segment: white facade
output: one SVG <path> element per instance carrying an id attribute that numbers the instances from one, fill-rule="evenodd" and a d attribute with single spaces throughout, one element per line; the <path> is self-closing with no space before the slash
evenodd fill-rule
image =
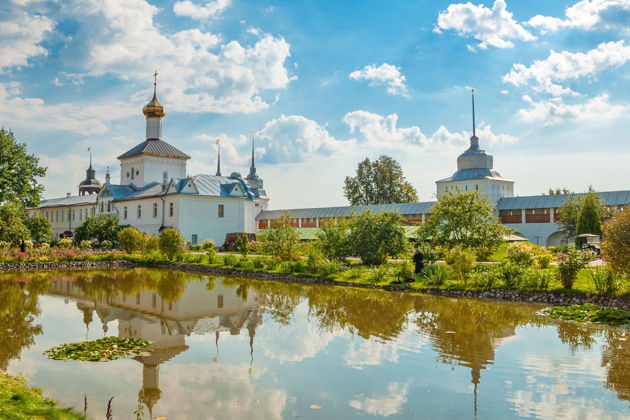
<path id="1" fill-rule="evenodd" d="M 437 181 L 437 196 L 439 196 L 446 191 L 453 191 L 457 190 L 462 191 L 479 191 L 481 196 L 488 199 L 492 203 L 496 205 L 502 197 L 514 197 L 514 182 L 510 180 L 488 178 L 484 179 L 461 181 Z"/>
<path id="2" fill-rule="evenodd" d="M 175 159 L 155 156 L 141 155 L 134 157 L 120 160 L 121 171 L 120 180 L 120 185 L 132 184 L 138 187 L 142 187 L 151 182 L 158 182 L 167 183 L 173 178 L 186 178 L 186 161 L 181 159 Z"/>

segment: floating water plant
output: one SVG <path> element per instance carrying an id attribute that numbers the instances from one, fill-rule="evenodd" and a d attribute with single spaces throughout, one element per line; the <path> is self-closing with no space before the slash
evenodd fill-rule
<path id="1" fill-rule="evenodd" d="M 589 322 L 613 325 L 619 325 L 630 324 L 630 312 L 622 310 L 586 303 L 581 305 L 561 306 L 544 309 L 541 313 L 557 319 L 571 320 L 581 322 Z"/>
<path id="2" fill-rule="evenodd" d="M 138 356 L 145 356 L 150 354 L 145 348 L 153 343 L 148 340 L 123 337 L 106 337 L 92 341 L 85 341 L 76 343 L 64 344 L 45 351 L 44 355 L 53 360 L 73 360 L 97 362 L 114 360 L 124 358 L 132 358 Z"/>

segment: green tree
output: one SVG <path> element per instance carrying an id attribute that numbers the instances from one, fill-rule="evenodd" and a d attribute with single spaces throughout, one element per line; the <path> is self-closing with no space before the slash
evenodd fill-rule
<path id="1" fill-rule="evenodd" d="M 585 202 L 590 207 L 594 207 L 598 215 L 600 221 L 600 225 L 613 216 L 614 210 L 602 203 L 600 195 L 589 187 L 589 191 L 585 194 L 571 196 L 565 200 L 559 209 L 559 217 L 558 222 L 561 226 L 564 232 L 566 232 L 570 238 L 574 238 L 577 234 L 577 228 L 578 220 Z M 581 232 L 584 233 L 593 233 L 591 232 Z"/>
<path id="2" fill-rule="evenodd" d="M 549 188 L 548 193 L 548 195 L 564 195 L 573 194 L 573 191 L 570 190 L 565 187 L 561 188 L 557 188 L 553 189 L 554 188 Z M 543 195 L 545 195 L 544 192 Z"/>
<path id="3" fill-rule="evenodd" d="M 608 262 L 613 269 L 618 272 L 630 275 L 630 208 L 626 208 L 616 214 L 604 224 L 603 230 L 602 255 L 603 259 Z"/>
<path id="4" fill-rule="evenodd" d="M 427 241 L 432 245 L 444 247 L 449 249 L 458 245 L 474 250 L 478 256 L 482 257 L 492 254 L 504 240 L 505 236 L 511 231 L 500 223 L 494 214 L 494 209 L 489 200 L 480 197 L 478 192 L 445 191 L 439 198 L 437 204 L 432 208 L 430 217 L 419 229 L 420 239 Z"/>
<path id="5" fill-rule="evenodd" d="M 29 231 L 31 239 L 38 241 L 42 241 L 50 239 L 52 236 L 51 222 L 45 217 L 37 217 L 26 217 L 23 222 Z"/>
<path id="6" fill-rule="evenodd" d="M 403 219 L 401 215 L 395 212 L 390 212 L 374 213 L 370 211 L 365 211 L 359 216 L 353 219 L 350 225 L 349 239 L 351 246 L 352 252 L 360 258 L 364 264 L 371 265 L 381 265 L 387 262 L 387 258 L 396 256 L 402 253 L 408 249 L 409 245 L 402 226 Z"/>
<path id="7" fill-rule="evenodd" d="M 120 248 L 127 252 L 131 253 L 143 250 L 145 241 L 145 235 L 137 229 L 133 227 L 125 227 L 118 232 L 117 237 Z"/>
<path id="8" fill-rule="evenodd" d="M 328 219 L 320 223 L 320 228 L 317 234 L 319 241 L 319 246 L 322 253 L 327 259 L 342 261 L 351 255 L 351 246 L 349 236 L 350 220 L 341 218 L 336 220 L 332 219 Z"/>
<path id="9" fill-rule="evenodd" d="M 245 260 L 250 250 L 248 234 L 244 233 L 236 240 L 236 249 L 241 255 Z"/>
<path id="10" fill-rule="evenodd" d="M 117 218 L 110 216 L 98 215 L 100 216 L 91 216 L 86 219 L 84 223 L 77 228 L 74 233 L 74 239 L 76 243 L 80 243 L 83 240 L 95 240 L 100 243 L 104 241 L 117 242 L 117 235 L 120 228 Z"/>
<path id="11" fill-rule="evenodd" d="M 19 205 L 15 203 L 7 203 L 0 206 L 0 241 L 8 242 L 13 244 L 17 244 L 24 240 L 30 239 L 30 232 L 23 222 L 23 211 Z"/>
<path id="12" fill-rule="evenodd" d="M 576 223 L 576 234 L 578 235 L 586 233 L 593 234 L 601 236 L 601 215 L 599 209 L 602 205 L 600 197 L 597 193 L 592 192 L 587 194 L 581 199 L 581 204 Z"/>
<path id="13" fill-rule="evenodd" d="M 352 205 L 359 205 L 382 204 L 412 202 L 418 201 L 418 195 L 415 189 L 406 179 L 403 174 L 400 164 L 394 159 L 385 155 L 381 155 L 378 159 L 372 162 L 367 158 L 358 164 L 355 177 L 346 177 L 344 183 L 344 195 Z"/>
<path id="14" fill-rule="evenodd" d="M 186 245 L 186 241 L 182 235 L 178 230 L 171 228 L 166 228 L 160 233 L 159 238 L 159 248 L 162 253 L 170 260 L 172 260 L 184 253 Z"/>
<path id="15" fill-rule="evenodd" d="M 272 227 L 267 235 L 265 243 L 266 251 L 280 259 L 285 260 L 295 259 L 299 257 L 297 250 L 300 242 L 300 238 L 296 228 L 291 223 L 291 218 L 289 214 L 285 214 L 272 222 Z"/>
<path id="16" fill-rule="evenodd" d="M 0 127 L 0 204 L 11 202 L 20 202 L 27 207 L 33 207 L 38 205 L 44 188 L 37 178 L 45 176 L 46 168 L 39 166 L 39 160 L 36 156 L 28 154 L 26 150 L 26 145 L 22 143 L 17 143 L 12 132 Z"/>

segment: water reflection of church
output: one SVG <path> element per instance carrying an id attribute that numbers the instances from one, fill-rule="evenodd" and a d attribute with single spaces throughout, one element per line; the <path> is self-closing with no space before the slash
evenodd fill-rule
<path id="1" fill-rule="evenodd" d="M 253 347 L 256 328 L 262 324 L 262 308 L 260 295 L 251 289 L 245 293 L 237 287 L 228 287 L 221 281 L 191 281 L 184 285 L 181 295 L 175 300 L 162 297 L 157 291 L 147 289 L 128 295 L 121 292 L 114 294 L 97 293 L 92 294 L 74 280 L 58 279 L 52 281 L 49 294 L 75 299 L 77 308 L 82 311 L 87 335 L 95 313 L 102 323 L 103 334 L 108 335 L 111 324 L 117 321 L 118 329 L 118 336 L 152 340 L 151 355 L 136 357 L 135 360 L 143 364 L 143 384 L 138 396 L 149 409 L 151 416 L 153 407 L 159 400 L 162 394 L 159 385 L 159 366 L 187 350 L 186 337 L 192 334 L 204 335 L 214 332 L 217 349 L 221 334 L 239 335 L 244 328 L 249 336 L 249 351 L 253 364 Z"/>

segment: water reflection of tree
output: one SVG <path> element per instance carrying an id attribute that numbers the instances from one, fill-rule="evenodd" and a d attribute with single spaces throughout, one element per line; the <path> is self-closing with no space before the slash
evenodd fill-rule
<path id="1" fill-rule="evenodd" d="M 414 306 L 415 296 L 376 290 L 370 290 L 336 287 L 317 287 L 308 289 L 307 293 L 309 308 L 309 314 L 317 318 L 322 328 L 332 331 L 339 329 L 345 329 L 366 339 L 373 337 L 385 339 L 390 339 L 397 336 L 404 327 L 407 316 Z"/>
<path id="2" fill-rule="evenodd" d="M 6 370 L 9 361 L 19 357 L 23 349 L 31 346 L 34 342 L 34 336 L 42 333 L 42 325 L 34 325 L 35 318 L 39 315 L 38 304 L 38 296 L 49 289 L 49 280 L 45 277 L 39 277 L 26 282 L 22 282 L 0 279 L 0 370 Z"/>
<path id="3" fill-rule="evenodd" d="M 500 340 L 515 334 L 515 330 L 518 326 L 534 322 L 539 322 L 533 315 L 533 308 L 523 305 L 503 304 L 477 300 L 460 299 L 456 300 L 447 298 L 433 297 L 418 299 L 416 309 L 418 316 L 416 323 L 421 330 L 430 336 L 441 362 L 451 364 L 459 364 L 471 368 L 471 382 L 476 386 L 480 381 L 481 371 L 494 361 L 494 351 Z"/>
<path id="4" fill-rule="evenodd" d="M 620 399 L 630 401 L 630 335 L 626 329 L 616 328 L 611 328 L 606 330 L 605 334 L 606 342 L 602 355 L 602 366 L 607 367 L 606 387 L 615 391 Z"/>
<path id="5" fill-rule="evenodd" d="M 595 336 L 597 332 L 592 325 L 570 321 L 560 321 L 557 325 L 557 331 L 559 339 L 564 343 L 568 345 L 572 353 L 578 350 L 589 350 L 596 341 Z"/>

